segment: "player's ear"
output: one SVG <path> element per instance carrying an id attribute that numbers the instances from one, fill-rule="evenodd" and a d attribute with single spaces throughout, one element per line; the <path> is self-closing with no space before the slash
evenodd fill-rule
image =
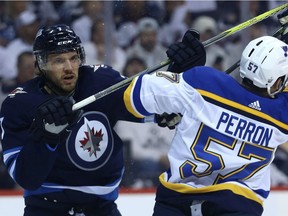
<path id="1" fill-rule="evenodd" d="M 35 75 L 37 75 L 37 76 L 41 75 L 41 72 L 38 67 L 35 67 L 34 70 Z"/>
<path id="2" fill-rule="evenodd" d="M 37 61 L 35 59 L 34 68 L 34 74 L 38 76 L 42 74 L 42 73 L 39 68 L 38 65 Z"/>

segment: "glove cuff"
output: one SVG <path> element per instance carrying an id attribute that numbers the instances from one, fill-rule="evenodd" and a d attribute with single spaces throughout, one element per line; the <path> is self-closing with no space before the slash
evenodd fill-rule
<path id="1" fill-rule="evenodd" d="M 32 138 L 36 143 L 47 144 L 52 148 L 54 148 L 60 143 L 65 141 L 69 134 L 69 132 L 64 129 L 59 133 L 54 133 L 47 131 L 44 127 L 40 127 L 34 122 L 33 122 L 30 129 Z"/>

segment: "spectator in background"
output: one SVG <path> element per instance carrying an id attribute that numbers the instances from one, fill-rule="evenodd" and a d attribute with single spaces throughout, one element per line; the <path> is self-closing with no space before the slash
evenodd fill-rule
<path id="1" fill-rule="evenodd" d="M 164 6 L 164 17 L 163 15 L 162 23 L 167 23 L 171 22 L 172 16 L 173 15 L 175 10 L 179 7 L 185 4 L 185 1 L 183 0 L 180 0 L 176 1 L 165 1 L 163 2 Z"/>
<path id="2" fill-rule="evenodd" d="M 229 28 L 231 28 L 239 23 L 240 23 L 241 18 L 240 11 L 240 1 L 217 1 L 217 7 L 219 27 L 221 30 L 225 30 Z M 229 8 L 229 10 L 226 9 Z"/>
<path id="3" fill-rule="evenodd" d="M 26 1 L 1 1 L 1 13 L 0 36 L 0 40 L 1 46 L 6 47 L 10 41 L 11 41 L 16 38 L 15 22 L 20 13 L 28 9 L 29 5 L 30 4 Z"/>
<path id="4" fill-rule="evenodd" d="M 215 12 L 216 12 L 217 8 L 216 0 L 207 0 L 205 1 L 184 1 L 184 4 L 179 4 L 176 9 L 175 7 L 173 12 L 171 15 L 171 20 L 169 24 L 169 28 L 170 27 L 168 31 L 166 29 L 166 34 L 170 34 L 172 38 L 177 41 L 177 40 L 181 39 L 184 34 L 192 25 L 196 17 L 206 14 L 209 14 L 209 16 L 214 16 Z M 171 43 L 171 39 L 167 41 L 169 37 L 169 35 L 165 40 L 164 39 L 165 45 Z M 165 34 L 163 34 L 160 36 L 165 37 Z"/>
<path id="5" fill-rule="evenodd" d="M 6 48 L 6 54 L 4 59 L 0 59 L 2 60 L 4 65 L 1 69 L 1 77 L 4 79 L 12 79 L 16 77 L 17 73 L 17 59 L 20 53 L 24 51 L 32 51 L 32 46 L 38 29 L 40 25 L 38 17 L 34 13 L 27 10 L 23 12 L 17 17 L 15 24 L 16 26 L 17 35 L 18 37 L 11 41 L 7 47 Z"/>
<path id="6" fill-rule="evenodd" d="M 51 1 L 56 11 L 59 16 L 59 23 L 63 23 L 68 24 L 70 25 L 73 21 L 81 16 L 83 12 L 83 9 L 80 7 L 78 6 L 82 3 L 81 2 L 80 0 L 74 0 L 72 1 Z"/>
<path id="7" fill-rule="evenodd" d="M 0 21 L 1 22 L 0 25 L 0 46 L 1 48 L 5 48 L 10 42 L 11 41 L 15 38 L 15 31 L 13 26 L 7 22 L 3 21 Z"/>
<path id="8" fill-rule="evenodd" d="M 265 25 L 262 23 L 257 23 L 251 26 L 247 29 L 248 31 L 249 37 L 249 41 L 262 36 L 267 35 L 267 31 Z"/>
<path id="9" fill-rule="evenodd" d="M 249 17 L 254 17 L 258 16 L 258 15 L 263 13 L 268 10 L 269 10 L 268 7 L 269 1 L 249 1 L 249 9 L 248 14 L 249 12 Z M 265 24 L 265 21 L 264 22 Z"/>
<path id="10" fill-rule="evenodd" d="M 174 130 L 170 130 L 167 128 L 163 128 L 153 123 L 140 124 L 136 124 L 129 122 L 119 121 L 114 128 L 118 135 L 123 139 L 127 154 L 125 158 L 126 170 L 123 179 L 122 186 L 130 186 L 134 188 L 142 188 L 155 187 L 158 183 L 158 177 L 163 171 L 168 169 L 168 161 L 166 153 L 167 153 L 172 139 L 174 135 Z M 123 75 L 129 77 L 143 71 L 147 68 L 144 60 L 138 57 L 131 57 L 127 61 L 123 71 Z"/>
<path id="11" fill-rule="evenodd" d="M 41 21 L 41 25 L 51 25 L 56 23 L 59 21 L 60 17 L 56 10 L 54 6 L 53 1 L 46 0 L 44 1 L 31 1 L 30 6 L 31 4 L 31 7 L 35 13 L 40 19 Z"/>
<path id="12" fill-rule="evenodd" d="M 159 22 L 162 18 L 162 11 L 163 11 L 161 7 L 156 1 L 114 1 L 114 18 L 116 29 L 118 29 L 123 25 L 128 22 L 132 22 L 137 23 L 141 18 L 145 17 L 149 17 L 153 18 Z"/>
<path id="13" fill-rule="evenodd" d="M 161 24 L 162 24 L 159 32 L 159 36 L 161 43 L 165 46 L 169 46 L 170 44 L 175 42 L 181 39 L 184 33 L 188 28 L 182 29 L 184 30 L 177 28 L 182 25 L 176 25 L 172 22 L 174 21 L 172 18 L 174 14 L 175 11 L 182 6 L 185 2 L 183 1 L 164 1 L 165 8 L 164 12 L 164 16 Z"/>
<path id="14" fill-rule="evenodd" d="M 102 1 L 82 1 L 81 4 L 82 4 L 83 14 L 78 18 L 73 21 L 71 25 L 76 34 L 81 38 L 82 43 L 89 42 L 91 37 L 91 32 L 92 26 L 94 21 L 100 18 L 103 19 L 104 7 L 103 9 L 104 2 Z"/>
<path id="15" fill-rule="evenodd" d="M 214 43 L 206 48 L 207 58 L 206 62 L 206 66 L 210 66 L 215 68 L 221 71 L 224 71 L 230 66 L 228 60 L 228 56 L 224 48 L 219 45 L 220 44 Z M 211 17 L 207 16 L 199 16 L 194 22 L 192 26 L 192 28 L 193 28 L 199 31 L 200 35 L 200 41 L 205 41 L 215 36 L 218 32 L 217 23 L 215 19 Z"/>
<path id="16" fill-rule="evenodd" d="M 0 82 L 2 79 L 2 74 L 4 71 L 3 69 L 5 65 L 4 60 L 7 54 L 6 52 L 6 48 L 10 41 L 14 39 L 15 35 L 14 28 L 12 25 L 7 23 L 2 20 L 0 22 Z"/>
<path id="17" fill-rule="evenodd" d="M 275 157 L 271 165 L 271 185 L 274 186 L 288 186 L 288 143 L 285 143 L 277 148 L 275 155 Z"/>
<path id="18" fill-rule="evenodd" d="M 3 81 L 2 86 L 2 93 L 6 95 L 10 93 L 15 89 L 25 82 L 33 78 L 34 76 L 35 61 L 34 58 L 33 53 L 30 51 L 24 51 L 18 56 L 17 61 L 17 76 L 14 78 L 10 80 L 7 80 Z"/>
<path id="19" fill-rule="evenodd" d="M 135 39 L 138 34 L 138 30 L 137 25 L 138 21 L 144 17 L 154 18 L 157 23 L 163 23 L 163 19 L 165 11 L 165 5 L 166 1 L 126 1 L 114 1 L 114 14 L 115 28 L 117 31 L 117 40 L 119 45 L 126 50 L 130 46 L 134 43 Z M 170 1 L 173 2 L 179 2 L 177 1 Z"/>
<path id="20" fill-rule="evenodd" d="M 128 59 L 127 60 L 123 70 L 122 74 L 127 77 L 130 77 L 145 70 L 147 67 L 144 60 L 138 57 L 132 57 Z"/>
<path id="21" fill-rule="evenodd" d="M 123 23 L 119 28 L 116 33 L 116 38 L 119 46 L 125 50 L 126 50 L 134 43 L 136 36 L 137 38 L 138 33 L 137 24 L 131 21 L 124 23 Z"/>
<path id="22" fill-rule="evenodd" d="M 6 1 L 0 1 L 0 47 L 2 48 L 7 46 L 9 42 L 15 38 L 15 34 L 14 25 L 13 27 L 14 20 L 10 19 L 9 19 L 8 15 L 7 4 L 10 4 Z"/>
<path id="23" fill-rule="evenodd" d="M 136 56 L 145 60 L 145 65 L 146 63 L 147 67 L 151 67 L 156 65 L 167 58 L 166 53 L 165 55 L 166 49 L 164 46 L 162 46 L 158 39 L 158 35 L 157 33 L 159 25 L 155 19 L 149 17 L 145 17 L 145 18 L 140 19 L 137 26 L 138 28 L 138 36 L 134 43 L 131 47 L 127 49 L 127 58 L 129 58 L 133 56 Z"/>
<path id="24" fill-rule="evenodd" d="M 25 11 L 29 9 L 29 5 L 30 1 L 5 1 L 5 21 L 9 22 L 14 24 L 15 21 L 20 14 Z"/>
<path id="25" fill-rule="evenodd" d="M 108 51 L 111 51 L 110 55 L 111 61 L 109 64 L 110 65 L 115 69 L 118 71 L 122 71 L 125 63 L 126 61 L 126 54 L 122 48 L 117 45 L 116 40 L 111 41 L 112 45 L 112 49 L 111 50 L 107 50 L 105 46 L 105 38 L 104 34 L 105 30 L 105 25 L 103 19 L 99 19 L 94 21 L 91 27 L 91 31 L 90 41 L 83 43 L 83 46 L 85 50 L 86 58 L 86 63 L 89 64 L 107 64 L 109 63 L 104 61 L 107 55 Z"/>

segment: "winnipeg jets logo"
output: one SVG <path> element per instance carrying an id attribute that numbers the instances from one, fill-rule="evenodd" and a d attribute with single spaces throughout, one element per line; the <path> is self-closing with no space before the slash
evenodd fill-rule
<path id="1" fill-rule="evenodd" d="M 89 152 L 89 156 L 92 156 L 93 154 L 97 157 L 96 151 L 101 151 L 100 147 L 100 143 L 103 139 L 103 135 L 102 130 L 101 128 L 99 131 L 94 132 L 94 128 L 91 129 L 89 125 L 87 125 L 87 130 L 85 133 L 86 137 L 82 140 L 80 140 L 80 142 L 84 151 L 86 150 Z"/>
<path id="2" fill-rule="evenodd" d="M 114 148 L 114 141 L 110 124 L 105 114 L 95 111 L 91 111 L 83 114 L 83 115 L 79 122 L 73 128 L 66 144 L 67 153 L 72 163 L 79 168 L 85 170 L 96 170 L 100 168 L 105 165 L 111 156 Z"/>
<path id="3" fill-rule="evenodd" d="M 96 160 L 100 157 L 102 156 L 106 149 L 108 144 L 107 137 L 107 132 L 106 128 L 101 122 L 92 120 L 88 120 L 88 119 L 84 117 L 84 124 L 80 128 L 76 137 L 75 147 L 78 154 L 83 160 L 88 161 L 92 161 Z"/>
<path id="4" fill-rule="evenodd" d="M 27 93 L 25 90 L 24 92 L 22 87 L 17 87 L 17 88 L 13 90 L 9 95 L 8 93 L 8 97 L 12 98 L 15 97 L 16 94 L 23 93 Z"/>

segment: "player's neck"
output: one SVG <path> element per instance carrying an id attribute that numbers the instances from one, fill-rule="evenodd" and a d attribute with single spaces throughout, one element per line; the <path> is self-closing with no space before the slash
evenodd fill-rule
<path id="1" fill-rule="evenodd" d="M 269 98 L 269 96 L 266 89 L 262 88 L 260 88 L 247 82 L 244 80 L 243 79 L 241 85 L 245 88 L 251 92 L 260 96 Z"/>
<path id="2" fill-rule="evenodd" d="M 70 97 L 68 96 L 73 96 L 73 95 L 75 91 L 75 89 L 71 92 L 67 93 L 69 92 L 60 91 L 56 88 L 54 88 L 47 83 L 46 83 L 44 87 L 44 88 L 49 94 L 53 94 L 59 96 L 66 96 Z"/>

